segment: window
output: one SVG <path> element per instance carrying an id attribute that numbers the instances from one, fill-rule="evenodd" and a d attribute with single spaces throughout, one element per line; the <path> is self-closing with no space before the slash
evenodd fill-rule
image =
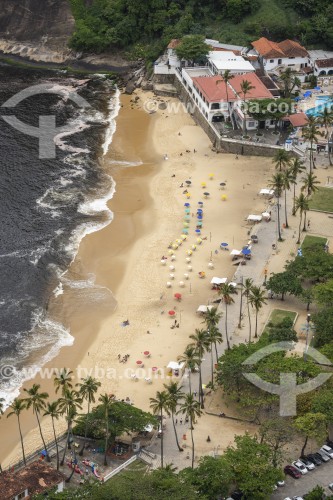
<path id="1" fill-rule="evenodd" d="M 15 500 L 17 498 L 19 500 L 26 497 L 26 491 L 24 491 L 22 492 L 15 497 L 14 498 L 13 500 Z"/>
<path id="2" fill-rule="evenodd" d="M 220 104 L 218 103 L 212 103 L 211 105 L 211 109 L 213 110 L 218 109 L 220 109 Z"/>
<path id="3" fill-rule="evenodd" d="M 255 122 L 253 121 L 249 121 L 248 124 L 248 126 L 253 128 L 255 126 Z"/>
<path id="4" fill-rule="evenodd" d="M 274 60 L 272 59 L 271 58 L 269 62 L 271 63 L 274 63 Z"/>
<path id="5" fill-rule="evenodd" d="M 278 63 L 279 65 L 282 64 L 282 59 L 278 59 Z"/>

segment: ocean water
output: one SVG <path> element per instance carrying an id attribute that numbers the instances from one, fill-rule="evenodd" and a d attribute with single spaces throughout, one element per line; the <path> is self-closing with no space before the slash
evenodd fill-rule
<path id="1" fill-rule="evenodd" d="M 67 77 L 60 73 L 25 70 L 3 65 L 0 69 L 0 301 L 0 396 L 8 402 L 17 396 L 19 387 L 27 377 L 25 369 L 38 351 L 43 351 L 38 362 L 39 366 L 56 355 L 61 346 L 73 344 L 73 338 L 63 326 L 50 318 L 47 311 L 50 297 L 63 293 L 62 277 L 76 254 L 81 240 L 87 234 L 95 231 L 110 223 L 112 215 L 106 204 L 114 192 L 113 179 L 105 173 L 99 159 L 106 153 L 116 127 L 116 117 L 119 110 L 119 92 L 110 81 L 98 75 L 77 79 Z M 13 115 L 22 122 L 38 128 L 40 115 L 55 115 L 57 128 L 65 125 L 69 130 L 56 136 L 56 158 L 39 159 L 39 138 L 29 136 L 15 129 L 2 118 L 6 115 Z M 34 95 L 24 99 L 13 109 L 1 107 L 10 97 L 25 89 L 41 84 L 60 91 L 54 95 L 50 93 Z M 71 99 L 72 93 L 77 93 L 89 103 L 90 107 L 78 107 Z"/>

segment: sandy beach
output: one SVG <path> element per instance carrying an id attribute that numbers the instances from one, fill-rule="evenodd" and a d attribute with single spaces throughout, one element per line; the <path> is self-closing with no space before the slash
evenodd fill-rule
<path id="1" fill-rule="evenodd" d="M 167 382 L 166 367 L 171 360 L 175 361 L 188 343 L 188 338 L 201 324 L 202 319 L 196 313 L 197 306 L 216 299 L 216 293 L 211 288 L 210 282 L 213 276 L 232 278 L 235 271 L 229 253 L 220 249 L 220 242 L 228 242 L 230 248 L 240 248 L 248 241 L 246 218 L 249 213 L 261 213 L 265 208 L 265 202 L 257 196 L 259 189 L 266 186 L 274 167 L 270 158 L 244 157 L 237 159 L 232 155 L 217 154 L 211 150 L 211 143 L 205 134 L 181 108 L 177 114 L 168 115 L 168 110 L 147 114 L 143 109 L 144 100 L 155 98 L 150 93 L 140 93 L 137 103 L 129 96 L 121 96 L 122 108 L 117 120 L 117 129 L 108 153 L 104 158 L 104 168 L 116 180 L 116 193 L 108 205 L 114 214 L 113 222 L 101 231 L 86 236 L 82 242 L 77 256 L 66 276 L 69 285 L 64 284 L 64 293 L 50 303 L 50 314 L 65 324 L 75 339 L 74 346 L 64 348 L 46 367 L 59 369 L 65 366 L 73 370 L 77 378 L 93 375 L 102 382 L 101 392 L 115 393 L 118 398 L 129 397 L 135 405 L 145 410 L 149 410 L 149 399 Z M 0 460 L 4 468 L 21 458 L 15 419 L 6 420 L 6 414 L 0 421 L 2 441 Z M 39 446 L 39 438 L 32 413 L 21 415 L 27 453 Z M 188 238 L 173 252 L 176 259 L 172 262 L 168 247 L 181 237 L 185 212 L 184 203 L 190 203 Z M 203 224 L 199 242 L 196 232 L 196 211 L 199 201 L 203 202 Z M 245 432 L 244 426 L 230 423 L 230 428 L 222 443 L 226 446 L 232 441 L 233 432 Z M 53 381 L 37 376 L 34 382 L 41 383 L 43 389 L 53 396 Z M 43 429 L 47 440 L 52 438 L 51 421 L 43 419 Z M 207 415 L 201 425 L 205 428 L 215 425 Z M 119 363 L 118 356 L 130 355 L 127 363 Z M 64 429 L 65 423 L 60 421 L 56 429 L 60 432 Z M 191 181 L 187 196 L 185 192 L 186 180 Z M 142 361 L 145 368 L 137 370 L 137 361 Z M 176 292 L 183 296 L 180 302 L 174 298 Z M 161 256 L 167 256 L 166 265 L 161 264 Z M 175 318 L 180 328 L 171 328 Z M 129 320 L 129 326 L 121 326 L 124 320 Z M 23 387 L 30 387 L 34 381 L 28 381 Z M 198 447 L 204 451 L 204 438 Z M 145 381 L 145 377 L 153 379 L 150 385 Z M 205 278 L 199 278 L 199 272 L 205 272 Z M 172 310 L 176 313 L 172 319 L 168 313 Z M 87 288 L 84 284 L 87 280 L 92 284 Z M 145 350 L 151 353 L 149 358 L 144 355 Z M 137 373 L 137 382 L 130 376 Z M 221 190 L 221 181 L 227 185 Z M 208 434 L 202 431 L 202 438 Z"/>

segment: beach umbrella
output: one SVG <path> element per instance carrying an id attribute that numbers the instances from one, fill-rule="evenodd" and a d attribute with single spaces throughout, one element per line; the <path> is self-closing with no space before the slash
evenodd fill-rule
<path id="1" fill-rule="evenodd" d="M 220 185 L 221 186 L 223 187 L 227 185 L 226 184 L 225 182 L 221 182 Z"/>
<path id="2" fill-rule="evenodd" d="M 183 234 L 181 235 L 181 239 L 185 241 L 187 238 L 187 236 Z"/>
<path id="3" fill-rule="evenodd" d="M 137 365 L 142 366 L 143 366 L 143 362 L 141 360 L 137 360 L 136 363 Z"/>
<path id="4" fill-rule="evenodd" d="M 143 352 L 144 356 L 149 357 L 150 357 L 150 352 L 149 351 L 145 351 Z"/>
<path id="5" fill-rule="evenodd" d="M 204 188 L 206 187 L 206 183 L 205 182 L 201 182 L 201 187 Z"/>
<path id="6" fill-rule="evenodd" d="M 191 250 L 187 250 L 186 254 L 187 252 L 187 255 L 192 255 L 192 251 Z"/>
<path id="7" fill-rule="evenodd" d="M 186 284 L 182 281 L 180 281 L 179 284 L 180 287 L 184 287 L 185 285 Z"/>
<path id="8" fill-rule="evenodd" d="M 197 217 L 198 220 L 202 220 L 203 216 L 200 214 L 198 214 Z"/>
<path id="9" fill-rule="evenodd" d="M 197 247 L 194 243 L 191 248 L 193 249 L 191 250 L 196 250 Z"/>
<path id="10" fill-rule="evenodd" d="M 189 257 L 187 257 L 186 260 L 187 263 L 190 263 L 191 262 L 191 258 Z"/>
<path id="11" fill-rule="evenodd" d="M 209 179 L 212 180 L 213 180 L 214 176 L 214 174 L 212 173 L 209 174 Z"/>
<path id="12" fill-rule="evenodd" d="M 152 372 L 156 372 L 158 369 L 158 367 L 152 367 Z"/>
<path id="13" fill-rule="evenodd" d="M 186 207 L 190 207 L 190 203 L 187 202 L 183 205 Z"/>
<path id="14" fill-rule="evenodd" d="M 169 277 L 172 281 L 175 277 L 176 276 L 172 273 L 171 274 L 170 272 Z"/>
<path id="15" fill-rule="evenodd" d="M 170 310 L 168 313 L 170 317 L 175 316 L 176 312 L 174 310 Z"/>
<path id="16" fill-rule="evenodd" d="M 197 221 L 196 225 L 198 226 L 196 227 L 202 227 L 202 221 L 198 220 L 200 221 Z"/>
<path id="17" fill-rule="evenodd" d="M 174 254 L 173 250 L 170 249 L 168 252 L 169 255 L 173 255 Z"/>
<path id="18" fill-rule="evenodd" d="M 314 86 L 314 90 L 319 91 L 321 90 L 321 87 L 320 86 L 316 86 L 315 88 Z"/>
<path id="19" fill-rule="evenodd" d="M 178 249 L 178 245 L 177 244 L 173 244 L 172 247 L 174 250 Z"/>
<path id="20" fill-rule="evenodd" d="M 174 255 L 171 256 L 171 261 L 174 261 L 176 258 L 176 256 Z"/>
<path id="21" fill-rule="evenodd" d="M 185 221 L 189 221 L 190 220 L 190 216 L 189 215 L 185 215 L 184 218 Z"/>
<path id="22" fill-rule="evenodd" d="M 188 229 L 186 228 L 185 227 L 182 231 L 184 235 L 188 235 Z"/>
<path id="23" fill-rule="evenodd" d="M 211 262 L 208 263 L 208 268 L 211 269 L 215 268 L 214 267 L 213 263 Z"/>
<path id="24" fill-rule="evenodd" d="M 190 209 L 188 208 L 185 209 L 185 214 L 189 214 L 190 213 Z"/>
<path id="25" fill-rule="evenodd" d="M 192 182 L 190 180 L 186 180 L 185 182 L 187 185 L 191 185 Z"/>
<path id="26" fill-rule="evenodd" d="M 202 214 L 203 212 L 204 211 L 200 208 L 197 209 L 197 214 Z"/>
<path id="27" fill-rule="evenodd" d="M 201 234 L 201 230 L 200 229 L 196 229 L 195 232 L 196 234 L 200 235 Z"/>
<path id="28" fill-rule="evenodd" d="M 169 269 L 170 271 L 174 271 L 175 270 L 175 266 L 171 265 L 170 264 Z"/>
<path id="29" fill-rule="evenodd" d="M 181 300 L 182 296 L 180 293 L 175 293 L 174 296 L 174 298 L 178 299 L 176 300 Z"/>
<path id="30" fill-rule="evenodd" d="M 186 273 L 184 273 L 184 277 L 187 281 L 189 279 L 189 275 Z"/>
<path id="31" fill-rule="evenodd" d="M 211 193 L 205 192 L 204 193 L 205 198 L 207 198 L 210 194 Z"/>
<path id="32" fill-rule="evenodd" d="M 170 288 L 172 286 L 171 282 L 167 282 L 166 285 L 167 288 Z"/>
<path id="33" fill-rule="evenodd" d="M 192 271 L 192 266 L 190 265 L 187 266 L 188 271 Z"/>
<path id="34" fill-rule="evenodd" d="M 189 226 L 189 222 L 184 222 L 183 225 L 184 228 L 188 228 Z"/>
<path id="35" fill-rule="evenodd" d="M 241 252 L 243 255 L 249 255 L 251 254 L 251 250 L 247 248 L 243 248 Z"/>
<path id="36" fill-rule="evenodd" d="M 226 201 L 227 200 L 227 196 L 226 195 L 222 195 L 221 198 L 222 201 Z"/>
<path id="37" fill-rule="evenodd" d="M 224 247 L 224 248 L 228 247 L 228 243 L 224 242 L 223 241 L 220 245 L 220 247 Z"/>
<path id="38" fill-rule="evenodd" d="M 191 196 L 191 194 L 189 193 L 186 194 L 187 199 L 189 199 Z"/>
<path id="39" fill-rule="evenodd" d="M 166 265 L 166 260 L 162 259 L 161 262 L 162 265 Z"/>
<path id="40" fill-rule="evenodd" d="M 198 205 L 202 207 L 203 206 L 203 202 L 201 200 L 200 202 L 199 200 Z"/>
<path id="41" fill-rule="evenodd" d="M 183 244 L 182 243 L 182 240 L 180 239 L 176 239 L 176 243 L 179 245 Z"/>
<path id="42" fill-rule="evenodd" d="M 201 238 L 197 238 L 197 243 L 200 244 L 202 243 L 202 239 Z"/>

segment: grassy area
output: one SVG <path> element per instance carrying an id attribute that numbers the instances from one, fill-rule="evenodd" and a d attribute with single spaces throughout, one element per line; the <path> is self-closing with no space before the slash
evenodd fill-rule
<path id="1" fill-rule="evenodd" d="M 333 212 L 333 189 L 329 188 L 319 187 L 317 191 L 313 194 L 309 202 L 310 209 L 322 211 L 327 212 Z"/>
<path id="2" fill-rule="evenodd" d="M 297 312 L 293 311 L 277 309 L 274 309 L 271 313 L 267 322 L 264 330 L 263 333 L 269 333 L 269 326 L 267 325 L 275 326 L 279 324 L 280 322 L 286 318 L 290 318 L 293 322 L 295 321 L 297 316 Z"/>
<path id="3" fill-rule="evenodd" d="M 305 250 L 312 247 L 316 246 L 320 246 L 322 248 L 324 247 L 327 241 L 327 238 L 309 235 L 306 235 L 303 241 L 302 245 L 302 249 Z"/>

